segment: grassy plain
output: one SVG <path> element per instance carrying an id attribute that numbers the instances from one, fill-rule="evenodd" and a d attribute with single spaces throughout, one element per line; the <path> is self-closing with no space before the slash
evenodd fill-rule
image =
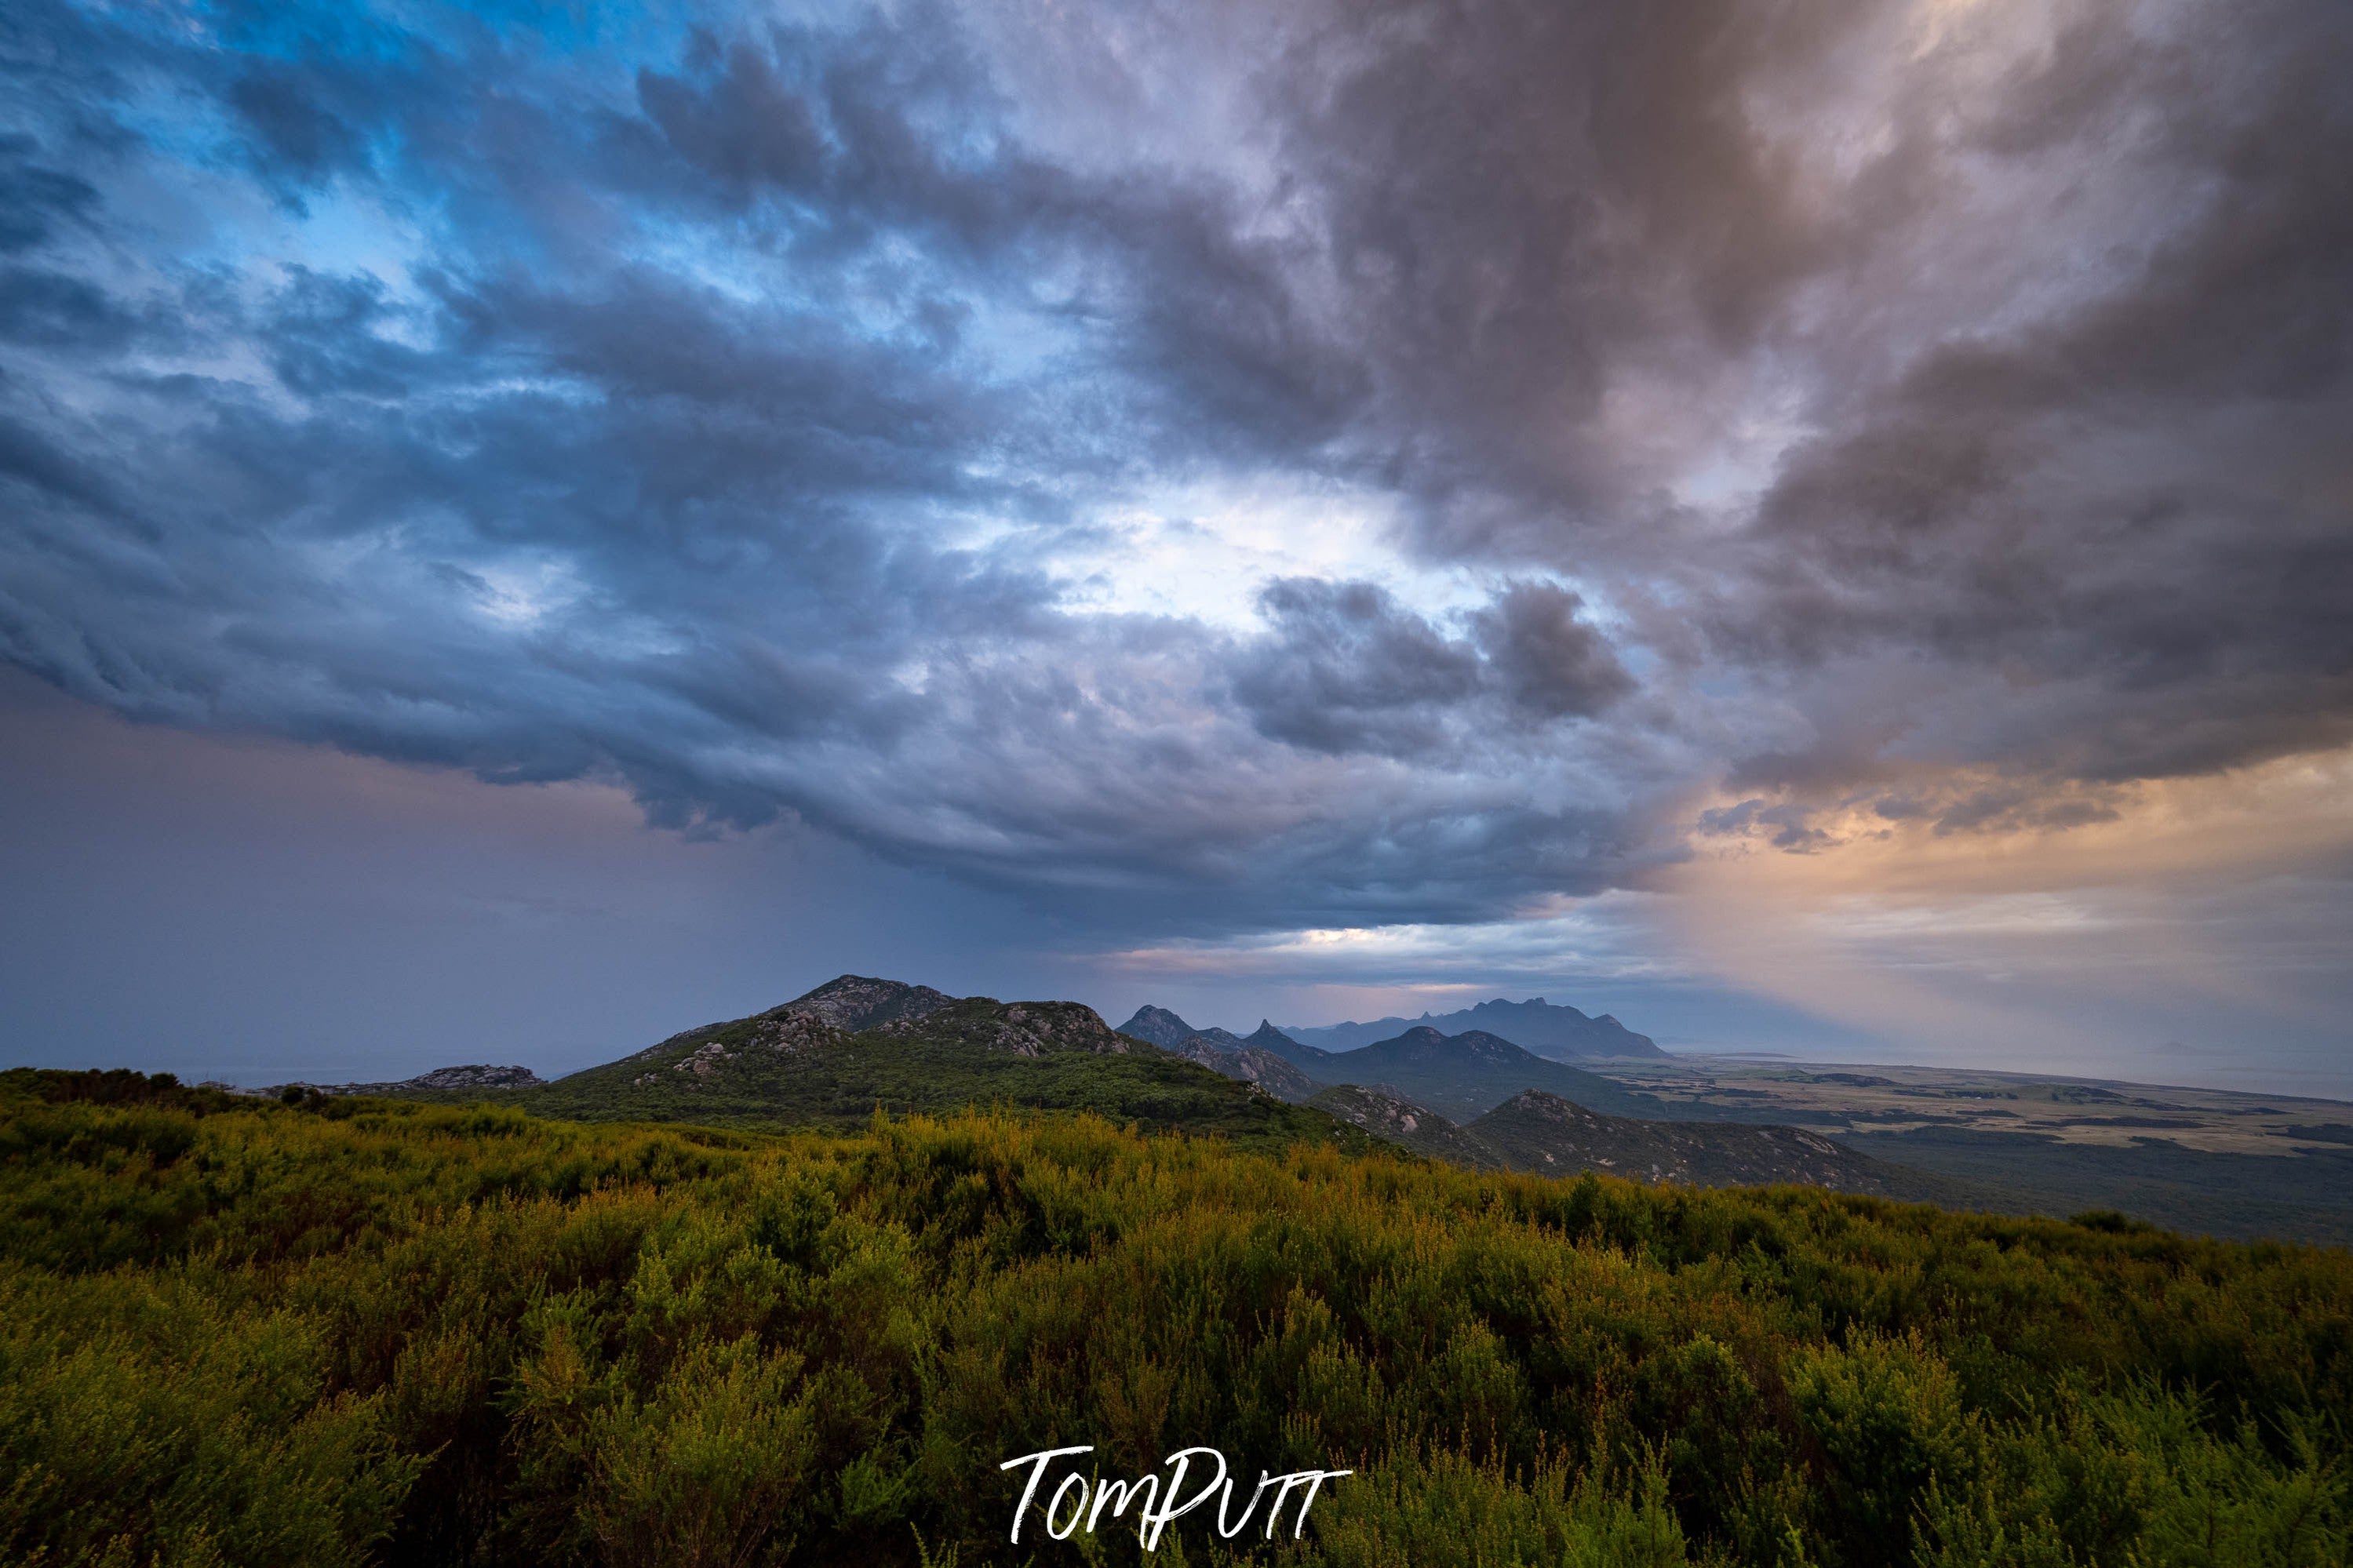
<path id="1" fill-rule="evenodd" d="M 1963 1068 L 1820 1064 L 1684 1056 L 1667 1062 L 1612 1061 L 1597 1068 L 1663 1103 L 1671 1115 L 1796 1125 L 1831 1136 L 1858 1152 L 1972 1186 L 1992 1206 L 2063 1215 L 2087 1208 L 2116 1208 L 2170 1227 L 2245 1239 L 2269 1237 L 2341 1245 L 2353 1242 L 2353 1104 L 2331 1100 Z"/>

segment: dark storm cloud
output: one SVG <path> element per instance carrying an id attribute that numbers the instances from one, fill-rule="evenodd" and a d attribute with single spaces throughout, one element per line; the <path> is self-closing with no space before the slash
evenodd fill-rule
<path id="1" fill-rule="evenodd" d="M 429 101 L 386 105 L 364 74 L 307 61 L 233 69 L 206 54 L 184 62 L 190 81 L 220 83 L 240 153 L 317 205 L 353 188 L 408 200 L 532 184 L 525 159 L 548 159 L 533 198 L 427 252 L 404 289 L 370 271 L 263 264 L 237 279 L 162 254 L 160 276 L 26 274 L 0 319 L 47 353 L 5 384 L 5 467 L 18 487 L 0 576 L 0 623 L 9 657 L 77 693 L 152 721 L 248 728 L 513 782 L 600 776 L 628 784 L 658 823 L 753 825 L 788 811 L 902 856 L 1024 880 L 1216 877 L 1250 837 L 1298 827 L 1308 809 L 1278 781 L 1273 804 L 1169 816 L 1146 783 L 1200 747 L 1155 670 L 1198 689 L 1216 649 L 1147 626 L 1091 633 L 1057 609 L 1055 585 L 1017 552 L 976 552 L 942 537 L 973 526 L 1061 526 L 1074 479 L 1134 467 L 1133 448 L 1211 451 L 1267 437 L 1206 416 L 1200 432 L 1151 426 L 1149 411 L 1207 385 L 1248 415 L 1271 401 L 1249 386 L 1264 366 L 1298 374 L 1229 312 L 1263 285 L 1264 265 L 1201 187 L 1120 189 L 985 150 L 989 109 L 971 61 L 869 28 L 697 43 L 679 73 L 638 72 L 604 113 L 566 116 L 513 61 L 416 45 L 445 72 Z M 1052 347 L 1043 372 L 1008 377 L 961 340 L 987 319 Z M 269 373 L 157 370 L 153 355 L 248 356 Z M 41 393 L 94 373 L 109 389 L 80 412 Z M 123 200 L 102 218 L 128 244 L 156 216 Z M 369 141 L 411 150 L 375 183 Z M 1100 667 L 1082 686 L 1063 667 L 1086 642 Z M 1151 283 L 1155 268 L 1191 267 L 1185 290 Z M 1184 363 L 1185 375 L 1138 374 L 1131 361 Z M 121 155 L 92 171 L 135 190 Z M 754 232 L 711 231 L 727 207 Z M 631 258 L 685 238 L 667 264 Z"/>
<path id="2" fill-rule="evenodd" d="M 2341 433 L 2352 427 L 2353 18 L 2339 5 L 2282 3 L 2242 16 L 2099 4 L 2050 10 L 2048 37 L 1964 89 L 1932 74 L 1940 55 L 1888 35 L 1890 9 L 1724 4 L 1678 7 L 1356 7 L 1284 56 L 1285 144 L 1324 211 L 1334 268 L 1382 391 L 1367 438 L 1389 441 L 1431 552 L 1553 561 L 1608 581 L 1664 652 L 1753 672 L 1816 726 L 1819 784 L 1832 797 L 1905 758 L 2014 771 L 2026 792 L 2228 767 L 2353 738 L 2353 463 Z M 1730 423 L 1757 384 L 1776 390 L 1810 437 L 1787 456 L 1746 528 L 1729 532 L 1661 491 L 1661 469 L 1612 416 L 1611 401 L 1670 389 L 1648 425 Z M 1874 66 L 1898 83 L 1853 152 L 1809 169 L 1810 136 L 1841 137 L 1841 101 Z M 1857 721 L 1888 654 L 1949 668 L 1950 680 Z M 1988 248 L 1985 226 L 2046 211 L 2052 222 Z M 1946 275 L 1940 250 L 1986 257 L 1980 276 Z M 1683 642 L 1694 606 L 1705 651 Z M 1956 808 L 1948 823 L 2011 816 Z"/>
<path id="3" fill-rule="evenodd" d="M 0 252 L 25 249 L 47 240 L 59 223 L 87 216 L 98 204 L 98 190 L 85 181 L 33 161 L 38 145 L 31 136 L 21 133 L 0 134 Z"/>
<path id="4" fill-rule="evenodd" d="M 1298 246 L 1244 235 L 1244 216 L 1223 190 L 1166 168 L 1110 179 L 1059 166 L 1028 152 L 1008 135 L 1003 106 L 947 16 L 920 7 L 907 22 L 871 22 L 846 35 L 779 27 L 759 42 L 698 37 L 681 72 L 640 71 L 635 85 L 643 124 L 617 126 L 615 138 L 645 160 L 632 169 L 651 189 L 674 188 L 681 163 L 699 179 L 702 198 L 733 210 L 759 212 L 795 257 L 835 256 L 893 233 L 924 243 L 965 280 L 1023 288 L 1044 308 L 1111 339 L 1123 395 L 1147 416 L 1120 433 L 1124 448 L 1219 443 L 1291 455 L 1333 434 L 1364 388 L 1348 345 L 1327 341 L 1303 310 L 1288 269 L 1302 258 Z"/>
<path id="5" fill-rule="evenodd" d="M 1757 797 L 1704 825 L 1818 847 L 1817 814 L 1858 804 L 1959 831 L 2097 815 L 2106 787 L 2342 742 L 2353 733 L 2346 430 L 2352 195 L 2342 8 L 2278 4 L 2246 24 L 2083 5 L 1994 65 L 1894 9 L 1710 4 L 1143 8 L 1074 21 L 920 6 L 777 23 L 718 9 L 540 29 L 459 13 L 254 12 L 204 28 L 33 4 L 0 37 L 18 100 L 0 134 L 0 655 L 81 697 L 152 721 L 268 732 L 504 780 L 611 779 L 663 825 L 702 829 L 797 816 L 879 851 L 1079 903 L 1149 887 L 1173 923 L 1474 919 L 1631 879 L 1677 853 L 1696 797 L 1725 783 Z M 1254 628 L 1088 606 L 1102 555 L 1166 490 L 1275 477 L 1299 494 L 1392 502 L 1404 554 L 1231 581 Z M 1452 571 L 1446 609 L 1414 602 L 1409 578 Z"/>
<path id="6" fill-rule="evenodd" d="M 256 140 L 256 161 L 265 174 L 305 184 L 313 184 L 332 174 L 364 169 L 368 158 L 364 131 L 328 105 L 355 96 L 353 81 L 322 81 L 312 69 L 273 62 L 256 62 L 228 84 L 227 100 Z"/>
<path id="7" fill-rule="evenodd" d="M 2353 104 L 2342 88 L 2353 29 L 2340 7 L 2274 7 L 2260 25 L 2163 47 L 2079 26 L 2065 36 L 2050 68 L 2017 84 L 1993 149 L 2013 159 L 2122 139 L 2119 154 L 2178 203 L 2183 218 L 2089 300 L 2027 327 L 1938 345 L 1902 370 L 1873 400 L 1793 455 L 1757 513 L 1758 563 L 1715 617 L 1727 648 L 1834 671 L 1840 659 L 1893 645 L 1966 668 L 2000 668 L 2021 694 L 1970 719 L 1943 713 L 1939 743 L 1965 756 L 2063 778 L 2109 782 L 2210 771 L 2353 739 Z M 2196 69 L 2188 47 L 2228 44 L 2220 59 Z"/>
<path id="8" fill-rule="evenodd" d="M 1317 752 L 1338 753 L 1359 751 L 1407 756 L 1438 747 L 1451 711 L 1477 690 L 1482 675 L 1477 653 L 1467 643 L 1449 638 L 1373 584 L 1293 579 L 1271 584 L 1260 596 L 1274 634 L 1236 671 L 1235 692 L 1262 734 Z"/>
<path id="9" fill-rule="evenodd" d="M 1332 269 L 1384 394 L 1380 436 L 1407 464 L 1407 479 L 1431 497 L 1432 546 L 1574 557 L 1567 533 L 1602 530 L 1637 495 L 1599 435 L 1605 403 L 1630 370 L 1736 354 L 1768 329 L 1788 289 L 1836 253 L 1839 226 L 1807 223 L 1791 191 L 1792 169 L 1749 125 L 1747 95 L 1834 39 L 1848 7 L 1709 0 L 1680 6 L 1343 5 L 1293 44 L 1281 63 L 1283 144 L 1321 212 Z M 1511 503 L 1501 513 L 1447 501 L 1499 489 Z"/>
<path id="10" fill-rule="evenodd" d="M 1335 754 L 1366 752 L 1402 758 L 1442 753 L 1458 762 L 1463 755 L 1467 732 L 1516 733 L 1565 719 L 1591 717 L 1630 691 L 1634 683 L 1596 629 L 1577 619 L 1578 595 L 1546 583 L 1511 583 L 1472 618 L 1472 636 L 1452 637 L 1374 584 L 1284 578 L 1268 584 L 1258 599 L 1271 633 L 1239 657 L 1232 676 L 1234 696 L 1261 734 L 1309 751 Z"/>
<path id="11" fill-rule="evenodd" d="M 1478 619 L 1481 637 L 1511 705 L 1541 720 L 1594 716 L 1633 689 L 1634 682 L 1599 632 L 1577 618 L 1580 596 L 1546 583 L 1512 584 Z"/>

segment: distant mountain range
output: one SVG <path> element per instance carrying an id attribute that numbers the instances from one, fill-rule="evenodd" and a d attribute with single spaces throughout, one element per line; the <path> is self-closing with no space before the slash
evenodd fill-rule
<path id="1" fill-rule="evenodd" d="M 1366 1147 L 1360 1130 L 1250 1083 L 1245 1074 L 1219 1073 L 1108 1027 L 1092 1010 L 1078 1003 L 952 997 L 932 988 L 866 976 L 845 975 L 766 1012 L 682 1032 L 627 1058 L 501 1099 L 543 1114 L 580 1119 L 784 1126 L 855 1124 L 880 1110 L 894 1113 L 940 1113 L 994 1106 L 1092 1112 L 1123 1124 L 1223 1137 L 1241 1147 L 1274 1148 L 1306 1141 Z M 1271 1070 L 1280 1076 L 1296 1070 L 1270 1057 Z"/>
<path id="2" fill-rule="evenodd" d="M 1610 1015 L 1589 1016 L 1573 1006 L 1551 1005 L 1539 997 L 1518 1003 L 1498 998 L 1443 1016 L 1426 1013 L 1417 1019 L 1389 1017 L 1368 1023 L 1349 1022 L 1324 1026 L 1285 1026 L 1283 1032 L 1297 1042 L 1335 1052 L 1349 1051 L 1397 1037 L 1413 1026 L 1427 1026 L 1451 1037 L 1473 1030 L 1499 1037 L 1537 1055 L 1556 1060 L 1588 1058 L 1662 1057 L 1666 1054 L 1649 1037 L 1629 1030 Z"/>
<path id="3" fill-rule="evenodd" d="M 765 1013 L 688 1030 L 618 1060 L 543 1085 L 522 1068 L 455 1068 L 398 1083 L 342 1089 L 435 1100 L 482 1094 L 546 1116 L 776 1127 L 858 1123 L 878 1109 L 904 1115 L 992 1106 L 1088 1112 L 1147 1130 L 1215 1135 L 1244 1147 L 1282 1148 L 1310 1141 L 1358 1152 L 1385 1144 L 1470 1166 L 1554 1172 L 1599 1168 L 1646 1179 L 1700 1183 L 1809 1182 L 1855 1191 L 1893 1191 L 1883 1164 L 1798 1129 L 1665 1121 L 1665 1104 L 1477 1028 L 1449 1035 L 1424 1024 L 1346 1052 L 1299 1041 L 1264 1020 L 1250 1037 L 1195 1027 L 1169 1010 L 1145 1006 L 1118 1032 L 1079 1003 L 957 998 L 925 986 L 847 974 Z"/>
<path id="4" fill-rule="evenodd" d="M 1301 1077 L 1269 1079 L 1262 1067 L 1253 1068 L 1250 1081 L 1261 1082 L 1271 1092 L 1304 1101 L 1322 1088 L 1345 1084 L 1379 1086 L 1459 1120 L 1476 1116 L 1525 1089 L 1540 1089 L 1612 1115 L 1661 1118 L 1672 1114 L 1665 1103 L 1589 1072 L 1542 1057 L 1491 1032 L 1474 1029 L 1450 1036 L 1428 1025 L 1407 1026 L 1396 1037 L 1340 1052 L 1308 1044 L 1264 1021 L 1246 1039 L 1221 1029 L 1195 1029 L 1168 1009 L 1146 1005 L 1119 1031 L 1139 1040 L 1169 1041 L 1164 1047 L 1239 1078 L 1246 1057 L 1280 1058 Z"/>
<path id="5" fill-rule="evenodd" d="M 1535 1055 L 1505 1038 L 1477 1029 L 1449 1036 L 1432 1026 L 1417 1025 L 1393 1037 L 1342 1053 L 1293 1041 L 1279 1054 L 1322 1084 L 1386 1085 L 1411 1100 L 1458 1120 L 1474 1117 L 1532 1088 L 1545 1090 L 1617 1115 L 1662 1117 L 1671 1114 L 1662 1101 L 1628 1089 L 1608 1079 Z"/>
<path id="6" fill-rule="evenodd" d="M 545 1084 L 522 1067 L 448 1067 L 406 1080 L 236 1092 L 377 1096 L 440 1102 L 492 1101 L 546 1117 L 771 1130 L 854 1125 L 875 1114 L 950 1113 L 970 1108 L 1089 1113 L 1145 1131 L 1218 1137 L 1240 1148 L 1275 1152 L 1311 1143 L 1354 1152 L 1391 1147 L 1471 1167 L 1563 1173 L 1589 1170 L 1695 1185 L 1789 1182 L 2003 1213 L 2068 1213 L 2090 1202 L 2225 1233 L 2342 1240 L 2340 1209 L 2281 1196 L 2282 1161 L 2261 1154 L 2217 1154 L 2136 1133 L 2129 1147 L 2061 1145 L 2052 1131 L 2008 1131 L 1956 1123 L 1948 1104 L 1989 1095 L 1974 1078 L 1942 1091 L 1857 1073 L 1796 1074 L 1798 1090 L 1769 1075 L 1782 1103 L 1744 1082 L 1704 1099 L 1686 1086 L 1687 1066 L 1624 1069 L 1675 1098 L 1664 1100 L 1529 1050 L 1492 1030 L 1409 1024 L 1389 1037 L 1338 1052 L 1262 1023 L 1249 1037 L 1196 1027 L 1166 1008 L 1142 1007 L 1119 1032 L 1076 1002 L 997 1002 L 875 977 L 844 975 L 766 1012 L 687 1030 L 623 1058 Z M 2323 1186 L 2340 1176 L 2336 1122 L 2284 1128 L 2320 1142 L 2297 1149 L 2295 1179 Z M 1817 1083 L 1897 1100 L 1841 1111 L 1805 1098 Z M 2067 1083 L 2046 1098 L 2068 1104 L 2121 1099 L 2112 1090 Z M 2117 1127 L 2175 1127 L 2180 1121 L 2112 1118 Z M 1816 1121 L 1807 1128 L 1784 1125 L 1775 1111 Z M 1850 1131 L 1817 1124 L 1834 1114 Z"/>

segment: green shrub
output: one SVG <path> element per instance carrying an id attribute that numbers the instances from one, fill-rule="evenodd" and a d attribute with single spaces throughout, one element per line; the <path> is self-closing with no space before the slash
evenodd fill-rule
<path id="1" fill-rule="evenodd" d="M 2344 1252 L 2203 1242 L 2132 1228 L 1966 1215 L 1800 1189 L 1698 1192 L 1483 1174 L 1304 1145 L 1276 1155 L 1050 1114 L 872 1121 L 857 1131 L 783 1135 L 564 1123 L 502 1110 L 343 1100 L 223 1103 L 126 1075 L 0 1075 L 0 1561 L 45 1563 L 987 1563 L 1008 1561 L 1011 1456 L 1087 1442 L 1098 1477 L 1139 1475 L 1180 1445 L 1216 1445 L 1240 1473 L 1336 1468 L 1301 1538 L 1223 1542 L 1195 1514 L 1163 1538 L 1161 1561 L 1354 1565 L 1760 1564 L 2343 1565 L 2353 1520 L 2343 1422 L 2353 1403 L 2353 1262 Z M 1132 1530 L 1039 1545 L 1035 1561 L 1139 1562 Z"/>

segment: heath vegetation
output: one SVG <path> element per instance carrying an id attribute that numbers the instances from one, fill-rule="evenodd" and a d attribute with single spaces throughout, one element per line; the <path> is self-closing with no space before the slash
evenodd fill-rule
<path id="1" fill-rule="evenodd" d="M 1222 1545 L 1196 1515 L 1166 1531 L 1156 1559 L 1385 1568 L 1561 1564 L 2343 1564 L 2352 1517 L 2344 1426 L 2353 1405 L 2353 1258 L 2338 1250 L 2192 1240 L 2100 1215 L 2070 1223 L 1967 1215 L 1803 1188 L 1705 1191 L 1472 1172 L 1323 1144 L 1262 1152 L 1073 1115 L 976 1113 L 787 1133 L 565 1122 L 504 1110 L 351 1100 L 257 1104 L 140 1076 L 0 1074 L 0 1560 L 37 1564 L 914 1563 L 1141 1560 L 1132 1532 L 1006 1543 L 1018 1486 L 1000 1461 L 1060 1445 L 1093 1444 L 1104 1475 L 1137 1476 L 1185 1444 L 1216 1445 L 1246 1473 L 1340 1468 L 1302 1540 Z"/>

